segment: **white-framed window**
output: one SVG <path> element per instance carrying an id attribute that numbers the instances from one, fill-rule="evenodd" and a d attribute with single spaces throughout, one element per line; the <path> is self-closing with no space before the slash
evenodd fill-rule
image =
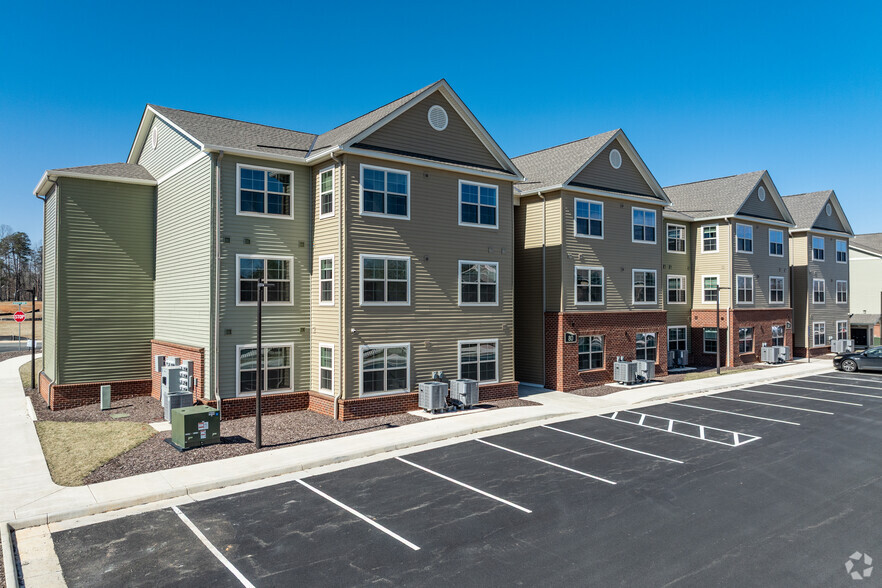
<path id="1" fill-rule="evenodd" d="M 701 227 L 702 253 L 709 253 L 718 252 L 718 225 L 707 225 Z"/>
<path id="2" fill-rule="evenodd" d="M 334 387 L 334 344 L 319 343 L 319 390 L 322 392 L 333 393 Z"/>
<path id="3" fill-rule="evenodd" d="M 410 343 L 394 343 L 377 345 L 361 345 L 359 349 L 360 353 L 361 395 L 365 396 L 404 392 L 410 391 Z"/>
<path id="4" fill-rule="evenodd" d="M 667 251 L 673 253 L 678 253 L 685 254 L 686 250 L 686 227 L 682 225 L 667 223 Z"/>
<path id="5" fill-rule="evenodd" d="M 604 302 L 604 269 L 601 267 L 595 267 L 575 266 L 575 303 L 578 305 L 602 305 Z"/>
<path id="6" fill-rule="evenodd" d="M 237 268 L 237 306 L 256 305 L 258 298 L 258 281 L 262 279 L 268 285 L 264 289 L 263 303 L 269 305 L 288 305 L 293 304 L 292 293 L 292 275 L 293 257 L 281 257 L 238 254 L 236 258 Z"/>
<path id="7" fill-rule="evenodd" d="M 813 304 L 825 304 L 825 281 L 822 279 L 813 279 Z"/>
<path id="8" fill-rule="evenodd" d="M 636 333 L 636 360 L 642 360 L 657 361 L 657 333 Z"/>
<path id="9" fill-rule="evenodd" d="M 753 254 L 753 226 L 745 224 L 736 224 L 736 252 Z"/>
<path id="10" fill-rule="evenodd" d="M 707 354 L 716 354 L 718 349 L 718 333 L 716 328 L 703 328 L 703 351 Z"/>
<path id="11" fill-rule="evenodd" d="M 334 255 L 319 257 L 319 279 L 320 293 L 319 304 L 329 306 L 334 304 Z"/>
<path id="12" fill-rule="evenodd" d="M 575 201 L 575 235 L 578 237 L 583 237 L 603 239 L 604 235 L 603 202 L 599 202 L 576 198 Z"/>
<path id="13" fill-rule="evenodd" d="M 704 275 L 702 278 L 702 299 L 704 303 L 714 303 L 718 300 L 719 292 L 718 288 L 719 282 L 719 275 Z"/>
<path id="14" fill-rule="evenodd" d="M 814 347 L 821 347 L 826 345 L 825 322 L 812 322 L 812 343 Z"/>
<path id="15" fill-rule="evenodd" d="M 362 254 L 360 258 L 361 276 L 361 305 L 396 305 L 405 306 L 410 305 L 410 257 Z"/>
<path id="16" fill-rule="evenodd" d="M 754 353 L 754 327 L 739 327 L 739 354 Z"/>
<path id="17" fill-rule="evenodd" d="M 668 350 L 675 350 L 686 351 L 688 348 L 688 337 L 689 329 L 685 326 L 675 326 L 671 327 L 668 327 Z"/>
<path id="18" fill-rule="evenodd" d="M 586 371 L 604 368 L 604 337 L 601 335 L 589 335 L 578 337 L 578 371 Z"/>
<path id="19" fill-rule="evenodd" d="M 769 279 L 769 302 L 775 304 L 784 302 L 784 277 L 772 276 Z"/>
<path id="20" fill-rule="evenodd" d="M 656 270 L 633 269 L 632 272 L 632 288 L 633 304 L 657 304 L 656 285 Z"/>
<path id="21" fill-rule="evenodd" d="M 498 353 L 499 347 L 498 338 L 488 340 L 475 340 L 459 341 L 458 348 L 459 379 L 472 379 L 482 383 L 491 383 L 498 382 Z"/>
<path id="22" fill-rule="evenodd" d="M 843 320 L 841 321 L 836 321 L 836 326 L 837 340 L 846 340 L 849 338 L 848 327 L 848 320 Z"/>
<path id="23" fill-rule="evenodd" d="M 293 343 L 270 343 L 262 345 L 262 392 L 272 393 L 292 391 L 293 351 Z M 236 349 L 237 371 L 237 395 L 242 396 L 256 394 L 258 369 L 257 362 L 257 345 L 237 345 Z"/>
<path id="24" fill-rule="evenodd" d="M 656 243 L 656 213 L 654 210 L 635 207 L 632 207 L 632 242 L 653 244 Z"/>
<path id="25" fill-rule="evenodd" d="M 785 346 L 785 329 L 784 325 L 773 325 L 771 329 L 772 341 L 772 346 Z"/>
<path id="26" fill-rule="evenodd" d="M 460 208 L 459 225 L 478 226 L 488 228 L 498 228 L 498 186 L 467 181 L 459 179 Z"/>
<path id="27" fill-rule="evenodd" d="M 847 241 L 843 240 L 836 240 L 836 262 L 844 264 L 848 262 L 848 246 Z"/>
<path id="28" fill-rule="evenodd" d="M 823 237 L 813 236 L 812 239 L 812 259 L 815 261 L 825 261 L 825 241 Z"/>
<path id="29" fill-rule="evenodd" d="M 320 219 L 334 217 L 335 168 L 333 166 L 323 169 L 319 173 L 319 187 Z"/>
<path id="30" fill-rule="evenodd" d="M 483 305 L 498 305 L 498 262 L 491 262 L 459 260 L 459 306 Z"/>
<path id="31" fill-rule="evenodd" d="M 737 287 L 737 297 L 736 299 L 739 304 L 752 304 L 754 301 L 754 276 L 750 275 L 736 275 Z"/>
<path id="32" fill-rule="evenodd" d="M 248 216 L 263 216 L 293 218 L 292 195 L 293 171 L 237 164 L 237 214 Z"/>
<path id="33" fill-rule="evenodd" d="M 837 304 L 844 304 L 848 303 L 848 286 L 847 281 L 843 280 L 836 280 L 836 300 Z"/>
<path id="34" fill-rule="evenodd" d="M 686 277 L 681 275 L 667 275 L 667 302 L 670 304 L 685 304 L 687 300 L 686 285 Z"/>
<path id="35" fill-rule="evenodd" d="M 378 216 L 410 219 L 410 199 L 409 194 L 410 172 L 401 170 L 378 167 L 360 164 L 361 182 L 361 214 L 368 216 Z"/>
<path id="36" fill-rule="evenodd" d="M 769 229 L 769 256 L 783 257 L 784 231 L 779 229 Z"/>

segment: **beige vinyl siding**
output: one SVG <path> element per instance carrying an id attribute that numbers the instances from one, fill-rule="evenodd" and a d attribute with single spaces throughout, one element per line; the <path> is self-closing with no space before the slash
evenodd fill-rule
<path id="1" fill-rule="evenodd" d="M 882 257 L 862 253 L 854 249 L 849 249 L 849 256 L 850 262 L 855 271 L 851 272 L 852 280 L 849 303 L 851 313 L 868 314 L 882 314 Z"/>
<path id="2" fill-rule="evenodd" d="M 563 233 L 562 229 L 563 221 L 563 212 L 562 193 L 559 191 L 545 196 L 546 200 L 545 210 L 546 226 L 546 303 L 545 310 L 549 312 L 557 312 L 561 311 L 563 300 L 562 280 L 565 279 L 562 275 L 564 260 Z"/>
<path id="3" fill-rule="evenodd" d="M 312 173 L 309 167 L 237 157 L 226 155 L 221 164 L 221 237 L 231 242 L 221 244 L 220 285 L 219 380 L 221 397 L 227 398 L 236 396 L 238 362 L 236 345 L 256 345 L 256 305 L 237 306 L 237 255 L 244 255 L 293 257 L 293 263 L 290 268 L 292 283 L 291 289 L 293 305 L 264 305 L 262 328 L 263 345 L 293 343 L 292 387 L 294 391 L 309 390 L 312 367 L 310 352 L 310 272 L 311 266 L 310 229 L 313 213 L 311 194 Z M 237 215 L 237 164 L 292 171 L 292 218 Z"/>
<path id="4" fill-rule="evenodd" d="M 57 343 L 56 337 L 57 299 L 56 295 L 57 281 L 56 273 L 58 264 L 57 225 L 58 192 L 57 187 L 52 189 L 45 202 L 44 209 L 43 287 L 43 308 L 42 315 L 43 319 L 42 334 L 43 370 L 50 379 L 54 381 L 57 373 L 56 369 Z"/>
<path id="5" fill-rule="evenodd" d="M 781 221 L 785 221 L 785 219 L 775 203 L 771 192 L 768 185 L 763 181 L 756 186 L 737 213 L 767 219 Z M 761 201 L 758 196 L 759 187 L 763 187 L 766 193 L 765 200 Z"/>
<path id="6" fill-rule="evenodd" d="M 847 231 L 840 219 L 836 211 L 836 207 L 828 200 L 822 208 L 813 226 L 816 229 L 826 230 L 847 233 Z M 832 212 L 830 216 L 827 216 L 826 211 L 826 205 L 827 203 L 831 204 Z"/>
<path id="7" fill-rule="evenodd" d="M 789 307 L 789 246 L 786 227 L 779 227 L 753 222 L 737 221 L 732 224 L 733 243 L 733 275 L 754 275 L 754 300 L 752 304 L 737 303 L 737 297 L 733 296 L 736 301 L 735 307 L 741 309 L 784 308 Z M 753 226 L 753 254 L 739 253 L 735 244 L 735 223 Z M 778 229 L 784 232 L 783 257 L 769 256 L 769 228 Z M 784 303 L 769 303 L 769 279 L 772 276 L 784 277 Z"/>
<path id="8" fill-rule="evenodd" d="M 810 295 L 807 263 L 808 253 L 806 233 L 799 233 L 790 238 L 791 250 L 791 258 L 793 286 L 792 284 L 793 328 L 794 347 L 805 347 L 806 324 L 807 320 L 806 310 Z"/>
<path id="9" fill-rule="evenodd" d="M 63 178 L 59 182 L 60 208 L 63 212 L 63 221 L 59 226 L 57 250 L 61 254 L 57 262 L 58 293 L 57 312 L 56 383 L 61 384 L 150 378 L 150 340 L 153 334 L 154 218 L 154 187 L 99 181 Z"/>
<path id="10" fill-rule="evenodd" d="M 138 159 L 138 163 L 150 172 L 154 178 L 158 179 L 199 152 L 199 148 L 194 143 L 179 132 L 157 117 L 155 118 Z M 156 150 L 152 146 L 152 137 L 155 129 L 158 138 Z"/>
<path id="11" fill-rule="evenodd" d="M 691 311 L 693 299 L 694 279 L 692 272 L 692 267 L 694 256 L 694 228 L 691 223 L 665 219 L 662 243 L 661 245 L 663 252 L 662 262 L 664 275 L 660 282 L 663 306 L 667 313 L 667 325 L 672 326 L 689 326 L 691 322 Z M 686 284 L 686 304 L 669 303 L 667 296 L 667 276 L 684 276 Z M 686 251 L 682 253 L 668 252 L 667 247 L 667 229 L 669 225 L 685 226 Z"/>
<path id="12" fill-rule="evenodd" d="M 732 286 L 732 274 L 730 265 L 731 237 L 731 227 L 725 222 L 711 221 L 713 222 L 695 222 L 693 226 L 693 244 L 695 248 L 694 281 L 695 286 L 692 293 L 693 307 L 697 309 L 715 309 L 715 303 L 703 303 L 703 276 L 719 275 L 719 286 L 724 287 Z M 718 251 L 713 253 L 702 252 L 702 226 L 718 225 Z M 720 308 L 726 308 L 730 306 L 732 298 L 732 290 L 720 290 Z"/>
<path id="13" fill-rule="evenodd" d="M 574 179 L 570 184 L 592 188 L 598 188 L 603 190 L 654 197 L 653 191 L 617 139 L 616 139 L 594 158 Z M 610 162 L 609 155 L 614 148 L 620 152 L 622 159 L 622 164 L 619 169 L 614 169 Z"/>
<path id="14" fill-rule="evenodd" d="M 544 310 L 542 304 L 542 269 L 543 245 L 542 225 L 543 201 L 538 197 L 521 198 L 520 205 L 514 208 L 515 254 L 514 306 L 516 319 L 515 324 L 515 356 L 516 378 L 520 381 L 539 384 L 544 384 Z M 559 256 L 559 247 L 555 251 Z"/>
<path id="15" fill-rule="evenodd" d="M 848 320 L 849 310 L 849 304 L 836 304 L 836 280 L 849 280 L 849 264 L 835 263 L 835 237 L 808 232 L 807 237 L 807 247 L 811 248 L 811 237 L 816 236 L 823 237 L 825 244 L 825 261 L 821 262 L 812 260 L 810 250 L 807 256 L 808 261 L 807 266 L 806 284 L 808 313 L 808 328 L 806 332 L 810 334 L 811 323 L 824 321 L 826 328 L 826 336 L 836 335 L 835 326 L 836 321 Z M 825 280 L 825 304 L 813 304 L 813 282 L 815 278 Z"/>
<path id="16" fill-rule="evenodd" d="M 345 326 L 355 332 L 347 335 L 347 385 L 343 395 L 347 397 L 357 396 L 360 390 L 359 349 L 361 345 L 409 343 L 411 347 L 410 389 L 415 390 L 416 383 L 431 380 L 432 371 L 442 370 L 447 378 L 456 378 L 458 371 L 458 340 L 498 339 L 498 374 L 500 382 L 514 381 L 513 318 L 513 291 L 514 269 L 512 187 L 510 183 L 470 177 L 467 172 L 457 173 L 401 164 L 392 165 L 352 156 L 345 156 L 347 235 L 347 298 Z M 410 259 L 410 306 L 359 306 L 360 258 L 362 254 L 405 256 Z M 410 220 L 360 215 L 360 162 L 410 172 Z M 498 185 L 498 229 L 458 225 L 458 182 L 461 178 Z M 458 306 L 458 288 L 459 260 L 498 262 L 498 306 Z"/>
<path id="17" fill-rule="evenodd" d="M 395 152 L 423 155 L 450 161 L 498 169 L 503 169 L 501 165 L 441 93 L 436 91 L 362 140 L 359 145 L 368 145 Z M 428 123 L 428 111 L 434 104 L 444 108 L 448 116 L 448 126 L 442 131 L 437 131 Z"/>

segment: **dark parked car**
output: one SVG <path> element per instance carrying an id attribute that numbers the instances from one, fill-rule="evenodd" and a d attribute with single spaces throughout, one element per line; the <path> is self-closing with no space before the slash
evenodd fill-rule
<path id="1" fill-rule="evenodd" d="M 834 357 L 833 364 L 836 369 L 847 372 L 854 372 L 860 370 L 875 370 L 882 371 L 882 347 L 874 347 L 861 352 L 839 354 Z"/>

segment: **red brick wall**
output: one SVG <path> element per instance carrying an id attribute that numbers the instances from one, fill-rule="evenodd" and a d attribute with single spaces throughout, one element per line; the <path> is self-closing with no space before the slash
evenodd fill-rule
<path id="1" fill-rule="evenodd" d="M 816 357 L 825 355 L 831 353 L 831 346 L 825 346 L 823 347 L 815 347 L 811 348 L 811 357 Z M 794 356 L 803 358 L 807 357 L 807 351 L 805 347 L 798 347 L 794 349 Z"/>
<path id="2" fill-rule="evenodd" d="M 789 307 L 779 309 L 736 309 L 729 312 L 732 323 L 732 340 L 728 342 L 727 313 L 722 309 L 720 313 L 720 331 L 718 341 L 721 353 L 721 365 L 743 366 L 760 361 L 762 344 L 772 345 L 772 325 L 785 325 L 789 320 L 792 324 L 792 311 Z M 716 328 L 716 312 L 712 310 L 693 310 L 691 329 L 692 355 L 692 365 L 711 367 L 716 365 L 716 355 L 703 353 L 703 327 Z M 746 354 L 739 353 L 738 330 L 742 327 L 754 327 L 754 351 Z M 785 340 L 784 345 L 793 348 L 793 331 L 785 329 Z M 731 362 L 726 361 L 731 357 Z"/>
<path id="3" fill-rule="evenodd" d="M 511 398 L 517 398 L 519 382 L 504 382 L 506 383 L 479 385 L 479 399 L 481 402 Z"/>
<path id="4" fill-rule="evenodd" d="M 205 399 L 204 380 L 204 361 L 205 349 L 155 340 L 151 340 L 151 375 L 152 383 L 151 396 L 157 399 L 161 398 L 161 372 L 155 371 L 155 356 L 162 355 L 169 357 L 176 357 L 183 361 L 194 361 L 194 374 L 198 379 L 194 392 L 194 399 L 199 400 Z"/>
<path id="5" fill-rule="evenodd" d="M 49 378 L 45 373 L 41 372 L 39 375 L 39 392 L 48 406 L 49 402 L 49 398 L 50 388 L 52 384 L 51 380 Z"/>
<path id="6" fill-rule="evenodd" d="M 151 395 L 151 380 L 139 380 L 109 381 L 62 385 L 55 384 L 51 386 L 51 396 L 49 406 L 52 410 L 66 409 L 100 402 L 100 386 L 105 385 L 111 385 L 111 399 L 114 400 Z"/>
<path id="7" fill-rule="evenodd" d="M 262 394 L 261 401 L 261 411 L 263 415 L 305 410 L 310 406 L 310 392 L 306 391 L 298 392 Z M 252 396 L 229 398 L 223 399 L 221 410 L 223 420 L 228 420 L 256 415 L 256 397 Z M 200 403 L 217 408 L 217 402 L 213 400 L 207 401 L 200 399 Z"/>
<path id="8" fill-rule="evenodd" d="M 546 379 L 545 386 L 554 390 L 567 391 L 613 382 L 613 365 L 618 355 L 628 360 L 636 359 L 636 333 L 652 332 L 657 334 L 657 356 L 656 375 L 667 375 L 667 336 L 666 311 L 587 312 L 547 313 L 545 314 L 546 330 Z M 604 368 L 579 372 L 578 367 L 578 343 L 563 343 L 566 331 L 575 332 L 577 336 L 604 335 Z"/>

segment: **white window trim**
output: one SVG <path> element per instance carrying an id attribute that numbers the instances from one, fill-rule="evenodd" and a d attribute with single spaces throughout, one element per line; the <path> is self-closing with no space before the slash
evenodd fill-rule
<path id="1" fill-rule="evenodd" d="M 574 217 L 574 236 L 577 238 L 581 238 L 603 240 L 605 236 L 605 210 L 603 202 L 579 198 L 574 198 L 573 219 Z M 588 203 L 590 208 L 590 204 L 598 204 L 601 208 L 601 235 L 598 236 L 582 234 L 578 232 L 578 220 L 577 211 L 579 202 Z M 589 230 L 590 228 L 590 216 L 589 218 Z"/>
<path id="2" fill-rule="evenodd" d="M 294 190 L 295 172 L 292 170 L 237 163 L 236 170 L 236 216 L 249 216 L 263 218 L 294 219 Z M 266 172 L 285 173 L 289 175 L 291 179 L 290 184 L 290 215 L 252 212 L 249 211 L 245 212 L 241 211 L 241 168 L 263 171 Z"/>
<path id="3" fill-rule="evenodd" d="M 287 389 L 270 391 L 262 390 L 261 394 L 276 394 L 293 392 L 294 375 L 294 345 L 292 341 L 285 343 L 262 343 L 262 349 L 287 347 L 290 351 L 291 364 L 290 366 L 292 387 Z M 257 349 L 256 343 L 246 345 L 237 345 L 235 352 L 236 386 L 236 397 L 256 397 L 256 392 L 241 393 L 241 373 L 240 360 L 241 350 L 248 349 Z M 262 352 L 262 359 L 266 356 Z M 266 383 L 265 380 L 263 383 L 265 388 Z M 258 370 L 262 366 L 258 366 Z"/>
<path id="4" fill-rule="evenodd" d="M 336 206 L 335 197 L 336 199 L 336 166 L 330 166 L 320 170 L 318 176 L 319 198 L 318 197 L 319 215 L 319 219 L 323 219 L 330 218 L 335 216 Z M 331 189 L 331 199 L 332 205 L 330 213 L 321 213 L 322 201 L 322 197 L 326 192 L 321 192 L 321 184 L 322 174 L 331 171 L 332 184 Z"/>
<path id="5" fill-rule="evenodd" d="M 811 333 L 812 343 L 811 347 L 814 348 L 824 347 L 827 346 L 826 323 L 822 321 L 818 321 L 816 322 L 812 322 L 812 326 Z M 819 345 L 815 344 L 815 325 L 822 325 L 823 342 Z"/>
<path id="6" fill-rule="evenodd" d="M 835 295 L 837 304 L 848 304 L 848 280 L 836 280 L 835 285 Z M 845 301 L 839 301 L 839 290 L 838 288 L 839 284 L 845 284 Z"/>
<path id="7" fill-rule="evenodd" d="M 335 362 L 336 364 L 335 348 L 334 344 L 318 342 L 319 352 L 317 365 L 318 373 L 318 390 L 320 394 L 333 395 L 334 393 L 336 380 L 335 375 Z M 321 387 L 321 370 L 327 368 L 322 368 L 321 363 L 321 352 L 322 348 L 329 348 L 331 351 L 331 388 L 329 389 Z"/>
<path id="8" fill-rule="evenodd" d="M 499 286 L 500 277 L 499 270 L 499 262 L 468 260 L 457 260 L 457 294 L 458 306 L 462 307 L 475 306 L 482 306 L 486 307 L 499 306 L 500 293 Z M 495 302 L 491 303 L 487 302 L 462 302 L 462 264 L 493 265 L 496 269 L 496 289 Z M 480 281 L 478 282 L 479 288 L 479 299 L 480 297 Z M 480 270 L 479 272 L 479 281 L 480 279 Z"/>
<path id="9" fill-rule="evenodd" d="M 710 224 L 706 225 L 699 226 L 699 238 L 701 245 L 701 253 L 718 253 L 720 249 L 720 237 L 719 224 Z M 716 249 L 705 249 L 704 236 L 704 228 L 715 227 L 715 238 Z"/>
<path id="10" fill-rule="evenodd" d="M 848 321 L 846 320 L 839 320 L 841 321 L 836 321 L 835 325 L 836 335 L 836 340 L 843 340 L 839 338 L 839 334 L 840 328 L 839 330 L 840 325 L 845 324 L 845 332 L 846 336 L 845 340 L 847 340 L 850 334 L 849 330 Z"/>
<path id="11" fill-rule="evenodd" d="M 738 354 L 741 355 L 756 354 L 756 345 L 755 336 L 756 332 L 754 326 L 746 326 L 744 327 L 739 327 L 737 337 L 738 335 L 738 341 L 739 347 Z M 740 335 L 741 329 L 750 330 L 751 336 L 749 340 L 751 343 L 751 349 L 748 351 L 741 351 L 740 347 L 742 341 L 746 341 L 749 339 L 741 339 Z"/>
<path id="12" fill-rule="evenodd" d="M 335 306 L 335 293 L 336 271 L 335 256 L 332 255 L 319 256 L 318 273 L 319 285 L 318 298 L 320 306 Z M 331 286 L 331 301 L 322 301 L 321 296 L 321 288 L 323 280 L 321 276 L 321 261 L 330 259 L 331 265 L 332 277 L 330 278 Z"/>
<path id="13" fill-rule="evenodd" d="M 754 275 L 750 274 L 736 274 L 735 279 L 735 296 L 734 300 L 737 305 L 754 305 L 756 300 L 755 291 L 755 280 Z M 739 301 L 739 292 L 738 279 L 740 278 L 749 278 L 751 286 L 750 290 L 751 294 L 751 301 L 747 302 Z"/>
<path id="14" fill-rule="evenodd" d="M 631 243 L 652 244 L 656 244 L 658 239 L 658 211 L 651 209 L 632 206 L 631 209 Z M 634 233 L 633 228 L 635 227 L 634 220 L 634 212 L 639 210 L 653 214 L 654 221 L 653 224 L 655 238 L 651 241 L 647 240 L 638 240 L 634 239 Z M 640 225 L 645 227 L 650 225 Z"/>
<path id="15" fill-rule="evenodd" d="M 594 334 L 578 335 L 577 338 L 576 345 L 579 346 L 579 339 L 585 337 L 589 338 L 598 337 L 602 340 L 602 363 L 601 367 L 583 369 L 576 369 L 578 373 L 598 372 L 606 369 L 606 335 L 602 334 L 598 334 Z M 581 354 L 577 349 L 577 368 L 578 368 L 578 361 Z M 589 350 L 589 356 L 591 353 Z"/>
<path id="16" fill-rule="evenodd" d="M 769 276 L 769 289 L 768 300 L 769 304 L 785 304 L 785 300 L 786 296 L 784 295 L 786 291 L 786 282 L 783 276 Z M 771 296 L 772 288 L 772 279 L 780 279 L 782 282 L 782 301 L 773 301 Z"/>
<path id="17" fill-rule="evenodd" d="M 813 278 L 812 282 L 812 286 L 811 293 L 812 303 L 817 305 L 826 304 L 826 283 L 824 279 Z M 820 282 L 822 287 L 820 291 L 823 293 L 824 300 L 821 302 L 815 302 L 815 284 Z"/>
<path id="18" fill-rule="evenodd" d="M 686 351 L 689 352 L 690 346 L 689 327 L 686 325 L 677 325 L 673 326 L 667 326 L 668 346 L 668 351 L 670 351 L 670 343 L 671 339 L 670 335 L 672 329 L 684 329 L 686 336 L 684 341 L 686 346 Z"/>
<path id="19" fill-rule="evenodd" d="M 393 343 L 389 344 L 361 345 L 359 347 L 359 397 L 372 397 L 394 395 L 406 393 L 410 392 L 411 382 L 411 367 L 412 359 L 410 343 Z M 406 376 L 407 388 L 388 391 L 369 393 L 364 393 L 364 382 L 363 353 L 365 349 L 393 348 L 394 347 L 402 347 L 407 349 L 407 355 L 406 368 L 407 372 Z M 384 372 L 387 368 L 385 365 Z"/>
<path id="20" fill-rule="evenodd" d="M 240 300 L 241 292 L 240 282 L 241 278 L 241 272 L 240 263 L 242 259 L 279 260 L 289 261 L 289 276 L 291 300 L 282 302 L 274 301 L 264 301 L 261 306 L 292 306 L 294 303 L 294 280 L 293 276 L 294 262 L 293 256 L 280 256 L 253 254 L 236 254 L 236 272 L 235 276 L 236 298 L 236 306 L 257 306 L 257 302 L 244 302 Z"/>
<path id="21" fill-rule="evenodd" d="M 701 303 L 715 305 L 717 301 L 707 301 L 704 293 L 710 290 L 705 288 L 705 282 L 706 278 L 715 278 L 718 286 L 720 285 L 720 275 L 701 275 L 701 288 L 702 294 Z M 716 289 L 717 294 L 718 298 L 723 290 Z"/>
<path id="22" fill-rule="evenodd" d="M 375 254 L 361 254 L 359 258 L 359 302 L 360 306 L 411 306 L 411 300 L 412 278 L 411 269 L 411 258 L 408 256 L 395 256 Z M 392 260 L 403 260 L 407 261 L 407 301 L 402 301 L 386 302 L 364 301 L 364 262 L 365 258 Z M 388 270 L 386 269 L 383 274 L 387 276 Z M 383 279 L 388 283 L 388 277 Z M 386 288 L 386 293 L 388 298 L 388 288 Z"/>
<path id="23" fill-rule="evenodd" d="M 686 277 L 685 275 L 670 274 L 666 276 L 665 304 L 676 305 L 684 305 L 688 304 L 688 291 Z M 668 279 L 672 278 L 678 278 L 682 280 L 683 289 L 684 295 L 684 302 L 670 302 L 668 295 L 670 291 L 668 280 Z"/>
<path id="24" fill-rule="evenodd" d="M 640 335 L 644 335 L 644 342 L 647 335 L 653 335 L 655 339 L 655 346 L 650 348 L 655 350 L 656 357 L 654 360 L 654 364 L 659 364 L 660 357 L 659 348 L 658 332 L 639 332 L 635 334 L 634 348 L 635 352 L 635 361 L 637 357 L 636 337 Z M 650 347 L 644 346 L 644 351 Z M 645 359 L 640 361 L 650 361 Z"/>
<path id="25" fill-rule="evenodd" d="M 826 261 L 826 239 L 822 236 L 811 235 L 809 245 L 811 252 L 811 261 L 819 262 L 822 263 Z M 821 239 L 822 243 L 820 250 L 823 254 L 823 259 L 816 259 L 815 254 L 814 239 L 818 238 Z"/>
<path id="26" fill-rule="evenodd" d="M 715 331 L 717 336 L 715 340 L 718 350 L 720 345 L 719 336 L 719 329 L 712 327 L 702 327 L 702 350 L 703 354 L 712 355 L 716 355 L 717 351 L 707 351 L 706 345 L 709 340 L 705 337 L 705 333 L 709 331 Z"/>
<path id="27" fill-rule="evenodd" d="M 847 265 L 849 261 L 849 250 L 847 241 L 838 239 L 834 242 L 836 243 L 835 249 L 836 263 Z M 838 243 L 845 243 L 845 251 L 846 257 L 845 261 L 839 261 L 838 256 L 839 251 L 838 250 Z"/>
<path id="28" fill-rule="evenodd" d="M 665 238 L 666 247 L 665 251 L 668 253 L 677 254 L 681 254 L 686 255 L 688 248 L 688 233 L 687 226 L 674 223 L 666 223 L 666 227 Z M 684 251 L 674 251 L 669 249 L 667 229 L 671 227 L 675 227 L 683 229 Z"/>
<path id="29" fill-rule="evenodd" d="M 753 254 L 755 249 L 754 229 L 753 225 L 744 223 L 736 223 L 735 230 L 735 247 L 736 253 Z M 738 241 L 738 227 L 750 228 L 750 236 L 751 250 L 749 251 L 739 248 Z"/>
<path id="30" fill-rule="evenodd" d="M 462 226 L 475 227 L 498 230 L 499 224 L 499 219 L 500 207 L 499 205 L 500 197 L 499 185 L 481 183 L 468 180 L 459 179 L 458 184 L 458 225 Z M 464 222 L 462 219 L 462 188 L 463 184 L 492 188 L 496 190 L 496 216 L 495 214 L 496 222 L 494 225 Z M 480 191 L 479 189 L 478 211 L 480 220 Z"/>
<path id="31" fill-rule="evenodd" d="M 784 245 L 784 231 L 781 229 L 775 229 L 771 228 L 768 230 L 769 234 L 769 248 L 770 246 L 769 255 L 771 257 L 778 257 L 783 258 L 785 246 Z M 782 252 L 780 255 L 771 253 L 772 236 L 773 232 L 781 234 L 781 244 Z"/>
<path id="32" fill-rule="evenodd" d="M 410 220 L 411 216 L 411 199 L 412 185 L 409 171 L 366 164 L 362 163 L 359 168 L 360 169 L 359 182 L 359 205 L 360 215 L 403 220 Z M 373 212 L 364 210 L 364 171 L 366 168 L 406 175 L 407 179 L 407 195 L 406 201 L 407 214 L 403 216 L 393 214 Z M 384 194 L 388 193 L 384 189 Z M 384 209 L 386 204 L 384 200 Z"/>
<path id="33" fill-rule="evenodd" d="M 573 292 L 574 296 L 574 305 L 579 306 L 601 306 L 605 305 L 605 271 L 603 267 L 595 266 L 575 266 L 574 271 L 574 288 Z M 602 288 L 602 298 L 601 302 L 578 302 L 578 270 L 598 270 L 601 272 L 602 282 L 601 286 Z"/>
<path id="34" fill-rule="evenodd" d="M 462 344 L 474 344 L 491 343 L 495 344 L 496 351 L 495 370 L 495 376 L 493 380 L 478 380 L 479 384 L 490 384 L 499 383 L 499 372 L 500 352 L 499 339 L 482 339 L 478 340 L 459 340 L 457 343 L 457 370 L 458 378 L 462 378 L 461 370 L 462 358 Z M 479 378 L 480 376 L 480 346 L 478 350 L 479 356 Z"/>
<path id="35" fill-rule="evenodd" d="M 657 305 L 658 303 L 659 286 L 657 278 L 657 270 L 634 268 L 632 271 L 632 285 L 631 289 L 632 297 L 632 305 Z M 635 272 L 641 272 L 652 273 L 655 277 L 655 300 L 651 301 L 637 302 L 634 295 L 635 291 Z"/>

